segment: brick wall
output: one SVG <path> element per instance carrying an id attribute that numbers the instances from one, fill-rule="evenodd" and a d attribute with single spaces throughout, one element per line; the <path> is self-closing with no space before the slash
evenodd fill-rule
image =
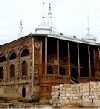
<path id="1" fill-rule="evenodd" d="M 4 55 L 6 57 L 6 61 L 0 63 L 0 67 L 3 67 L 3 78 L 4 79 L 0 80 L 0 97 L 4 97 L 8 99 L 12 99 L 13 97 L 13 99 L 22 98 L 22 91 L 23 85 L 26 89 L 26 98 L 29 99 L 31 98 L 32 88 L 31 90 L 32 85 L 31 82 L 32 68 L 32 64 L 31 66 L 32 62 L 32 37 L 28 36 L 24 37 L 21 37 L 20 39 L 13 41 L 9 43 L 3 44 L 5 45 L 0 46 L 0 56 Z M 28 66 L 27 73 L 27 77 L 24 78 L 22 75 L 21 65 L 23 61 L 26 61 Z M 15 65 L 15 77 L 11 78 L 10 75 L 10 65 L 13 64 Z M 28 56 L 22 57 L 20 56 L 22 51 L 25 47 L 27 47 L 29 51 L 29 55 Z M 17 58 L 12 60 L 9 60 L 9 56 L 12 51 L 16 51 Z"/>
<path id="2" fill-rule="evenodd" d="M 72 84 L 61 84 L 56 86 L 52 86 L 52 102 L 54 107 L 61 107 L 71 104 L 73 104 L 81 106 L 100 106 L 100 81 L 98 82 L 92 82 L 92 81 L 88 83 Z"/>

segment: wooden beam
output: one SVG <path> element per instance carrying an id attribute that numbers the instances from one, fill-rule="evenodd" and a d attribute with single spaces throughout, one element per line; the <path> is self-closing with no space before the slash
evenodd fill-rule
<path id="1" fill-rule="evenodd" d="M 80 59 L 79 48 L 79 44 L 77 44 L 78 54 L 78 76 L 80 79 Z"/>
<path id="2" fill-rule="evenodd" d="M 57 38 L 57 61 L 58 65 L 57 63 L 58 67 L 58 76 L 59 74 L 59 40 Z"/>
<path id="3" fill-rule="evenodd" d="M 69 41 L 68 44 L 68 60 L 69 72 L 69 76 L 71 77 L 70 65 L 70 52 L 69 45 Z"/>
<path id="4" fill-rule="evenodd" d="M 47 74 L 47 37 L 45 37 L 45 74 Z"/>
<path id="5" fill-rule="evenodd" d="M 89 79 L 91 76 L 91 66 L 90 59 L 90 55 L 89 44 L 88 47 L 88 51 L 89 63 Z"/>

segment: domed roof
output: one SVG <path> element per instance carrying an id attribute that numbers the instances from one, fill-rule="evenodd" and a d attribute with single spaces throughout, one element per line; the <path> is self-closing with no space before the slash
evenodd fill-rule
<path id="1" fill-rule="evenodd" d="M 92 36 L 89 32 L 86 34 L 87 35 L 83 37 L 82 40 L 92 43 L 96 43 L 96 37 Z"/>
<path id="2" fill-rule="evenodd" d="M 42 23 L 35 28 L 35 31 L 38 35 L 39 33 L 48 34 L 49 30 L 49 27 L 44 21 L 43 19 Z"/>

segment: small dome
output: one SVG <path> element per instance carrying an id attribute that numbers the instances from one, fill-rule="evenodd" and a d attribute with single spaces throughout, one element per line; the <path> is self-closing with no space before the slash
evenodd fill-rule
<path id="1" fill-rule="evenodd" d="M 35 28 L 35 33 L 38 34 L 49 34 L 49 26 L 43 21 L 42 23 Z"/>
<path id="2" fill-rule="evenodd" d="M 83 37 L 82 40 L 92 43 L 96 43 L 96 37 L 93 36 L 89 33 L 87 33 L 86 36 Z"/>

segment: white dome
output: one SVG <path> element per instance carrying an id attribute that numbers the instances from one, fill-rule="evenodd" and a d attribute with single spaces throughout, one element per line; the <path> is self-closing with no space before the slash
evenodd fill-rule
<path id="1" fill-rule="evenodd" d="M 35 28 L 35 33 L 38 34 L 49 34 L 49 26 L 43 21 L 42 23 Z"/>
<path id="2" fill-rule="evenodd" d="M 83 37 L 82 40 L 92 43 L 96 43 L 96 37 L 93 36 L 89 33 L 87 33 L 86 36 Z"/>

